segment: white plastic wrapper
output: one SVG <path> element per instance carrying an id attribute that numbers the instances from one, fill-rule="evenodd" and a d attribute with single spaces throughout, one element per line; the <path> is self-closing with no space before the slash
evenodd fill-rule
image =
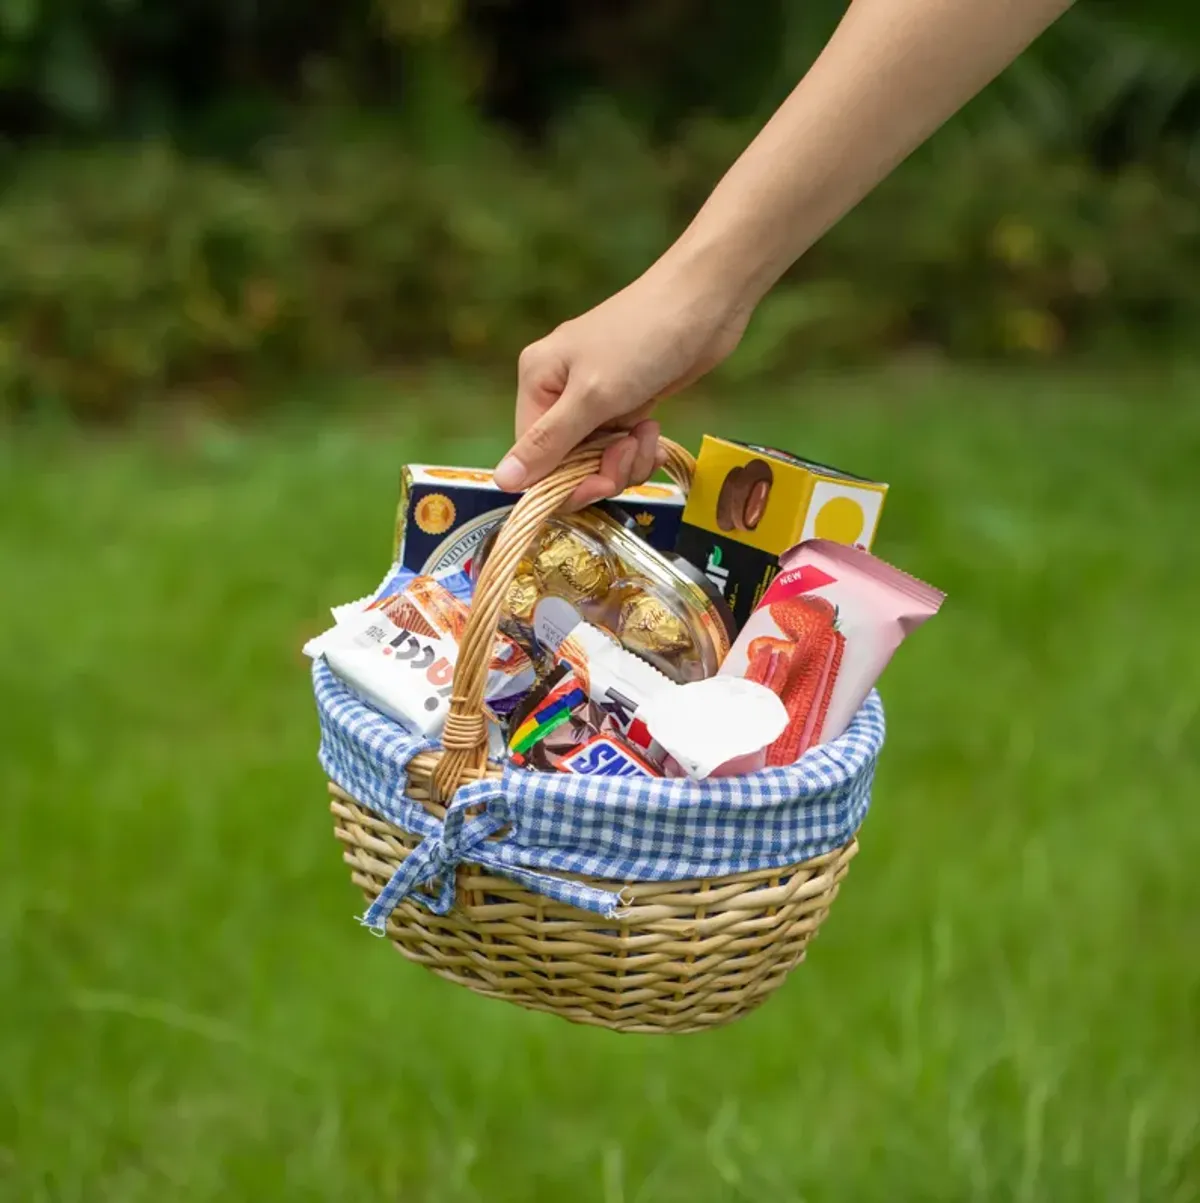
<path id="1" fill-rule="evenodd" d="M 406 729 L 430 738 L 438 737 L 447 717 L 458 648 L 452 639 L 417 635 L 398 626 L 381 611 L 360 611 L 347 615 L 345 619 L 305 648 L 312 655 L 322 655 L 333 672 L 374 707 L 403 725 Z"/>
<path id="2" fill-rule="evenodd" d="M 668 776 L 686 776 L 694 780 L 753 772 L 766 766 L 768 747 L 780 736 L 788 722 L 788 711 L 779 697 L 766 686 L 739 678 L 718 676 L 655 691 L 639 706 L 637 715 L 667 757 L 663 767 Z"/>
<path id="3" fill-rule="evenodd" d="M 780 736 L 788 722 L 788 710 L 777 694 L 764 685 L 734 677 L 715 677 L 683 684 L 676 683 L 588 623 L 578 623 L 557 647 L 558 656 L 569 664 L 593 701 L 601 706 L 632 745 L 650 757 L 668 776 L 686 776 L 696 780 L 756 771 L 766 766 L 768 747 Z"/>
<path id="4" fill-rule="evenodd" d="M 395 594 L 387 591 L 363 608 L 360 603 L 337 609 L 337 625 L 306 644 L 303 652 L 312 657 L 323 656 L 332 671 L 370 704 L 414 732 L 435 740 L 441 734 L 448 712 L 460 642 L 467 625 L 468 607 L 437 578 L 416 576 Z M 512 708 L 534 683 L 534 667 L 525 652 L 512 640 L 502 635 L 496 639 L 485 688 L 485 705 L 498 714 Z M 492 738 L 491 748 L 502 749 L 503 745 Z"/>

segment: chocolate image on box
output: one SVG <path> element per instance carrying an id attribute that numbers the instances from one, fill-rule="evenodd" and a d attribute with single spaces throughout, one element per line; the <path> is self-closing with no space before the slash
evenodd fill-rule
<path id="1" fill-rule="evenodd" d="M 739 466 L 730 470 L 722 483 L 716 506 L 716 519 L 720 530 L 728 532 L 735 529 L 734 511 L 743 502 L 740 487 L 745 468 Z"/>
<path id="2" fill-rule="evenodd" d="M 716 517 L 719 528 L 726 533 L 735 530 L 750 531 L 755 529 L 764 515 L 774 476 L 770 466 L 762 459 L 754 459 L 745 465 L 732 469 L 723 481 L 716 505 Z"/>
<path id="3" fill-rule="evenodd" d="M 749 462 L 743 470 L 745 479 L 749 486 L 745 502 L 740 515 L 739 527 L 746 531 L 754 530 L 764 515 L 774 478 L 771 468 L 764 460 L 756 459 Z"/>

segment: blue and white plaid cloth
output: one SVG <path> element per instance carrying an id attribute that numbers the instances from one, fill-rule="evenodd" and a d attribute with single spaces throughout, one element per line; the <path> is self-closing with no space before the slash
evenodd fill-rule
<path id="1" fill-rule="evenodd" d="M 597 777 L 529 772 L 510 767 L 502 778 L 460 786 L 442 823 L 405 795 L 407 767 L 413 756 L 436 747 L 368 707 L 318 658 L 312 668 L 321 729 L 320 762 L 327 776 L 366 807 L 422 839 L 364 915 L 361 922 L 381 934 L 393 909 L 433 878 L 441 881 L 437 899 L 416 895 L 437 913 L 445 914 L 454 903 L 454 866 L 466 860 L 558 901 L 611 918 L 620 916 L 622 888 L 605 889 L 552 875 L 554 871 L 624 882 L 706 878 L 787 866 L 841 847 L 857 831 L 867 812 L 876 761 L 885 736 L 883 705 L 874 690 L 841 738 L 807 752 L 796 764 L 743 776 L 704 781 Z M 501 840 L 488 839 L 505 826 L 511 829 Z M 483 813 L 468 817 L 465 811 L 482 803 Z"/>

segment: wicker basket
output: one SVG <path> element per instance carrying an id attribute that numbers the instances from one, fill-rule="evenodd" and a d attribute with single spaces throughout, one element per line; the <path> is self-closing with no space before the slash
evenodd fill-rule
<path id="1" fill-rule="evenodd" d="M 556 902 L 470 864 L 457 869 L 456 904 L 447 915 L 438 915 L 409 898 L 387 920 L 387 936 L 406 958 L 482 995 L 613 1030 L 649 1033 L 692 1032 L 727 1023 L 759 1005 L 799 962 L 832 904 L 858 843 L 852 838 L 834 852 L 787 867 L 709 880 L 630 883 L 594 880 L 593 884 L 622 893 L 620 919 L 607 919 Z M 445 802 L 462 783 L 503 775 L 500 766 L 488 762 L 482 703 L 487 664 L 498 626 L 501 603 L 523 552 L 544 521 L 557 511 L 581 480 L 595 472 L 611 435 L 598 437 L 570 456 L 554 474 L 529 490 L 511 512 L 482 571 L 461 651 L 441 751 L 420 754 L 409 765 L 407 795 L 440 820 Z M 330 783 L 336 831 L 355 884 L 373 901 L 421 838 L 401 830 Z M 665 441 L 668 473 L 686 489 L 696 464 L 685 450 Z"/>

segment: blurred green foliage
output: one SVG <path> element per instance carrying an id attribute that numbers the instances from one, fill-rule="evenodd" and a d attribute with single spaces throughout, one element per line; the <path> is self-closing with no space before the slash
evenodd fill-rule
<path id="1" fill-rule="evenodd" d="M 0 0 L 0 113 L 11 138 L 0 149 L 0 409 L 55 405 L 93 416 L 115 416 L 176 386 L 231 381 L 254 384 L 432 356 L 511 364 L 522 344 L 628 281 L 665 246 L 821 45 L 842 6 L 750 0 L 697 15 L 684 0 L 568 6 L 541 0 L 352 0 L 343 6 L 137 1 Z M 1200 72 L 1178 39 L 1154 43 L 1085 10 L 1075 13 L 815 249 L 764 304 L 727 372 L 745 378 L 802 363 L 861 362 L 915 347 L 965 357 L 1031 356 L 1168 347 L 1200 318 L 1200 217 L 1193 199 L 1200 174 Z"/>

